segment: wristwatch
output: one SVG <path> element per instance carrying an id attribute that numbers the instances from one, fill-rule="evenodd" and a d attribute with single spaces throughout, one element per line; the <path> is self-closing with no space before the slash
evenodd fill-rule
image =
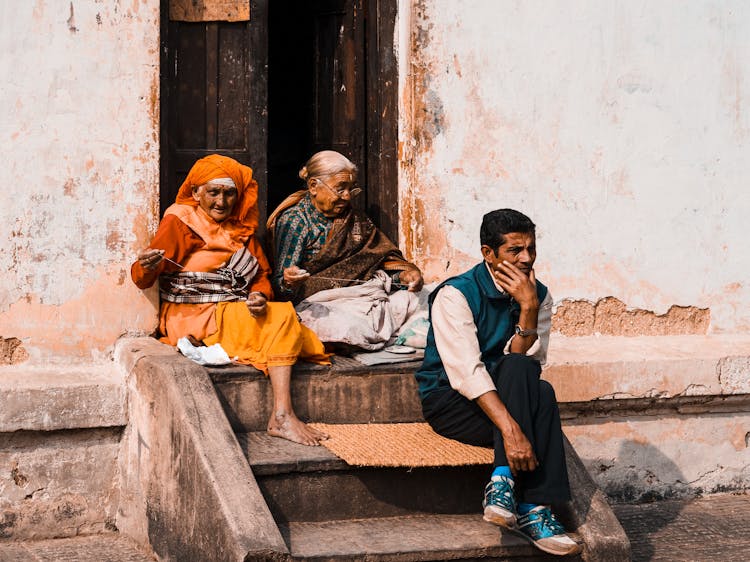
<path id="1" fill-rule="evenodd" d="M 535 335 L 537 334 L 537 330 L 535 329 L 524 330 L 520 325 L 516 325 L 515 327 L 515 331 L 516 335 L 523 337 Z"/>

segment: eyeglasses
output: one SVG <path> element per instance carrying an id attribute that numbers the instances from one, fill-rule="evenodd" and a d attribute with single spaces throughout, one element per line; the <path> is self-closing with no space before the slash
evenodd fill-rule
<path id="1" fill-rule="evenodd" d="M 355 197 L 361 193 L 362 189 L 355 184 L 350 187 L 349 186 L 341 187 L 338 189 L 334 189 L 321 179 L 319 178 L 315 178 L 317 181 L 328 189 L 330 193 L 340 198 L 344 198 L 348 197 L 351 198 Z"/>

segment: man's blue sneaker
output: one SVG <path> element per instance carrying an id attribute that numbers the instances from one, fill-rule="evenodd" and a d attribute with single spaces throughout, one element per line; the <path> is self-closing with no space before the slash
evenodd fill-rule
<path id="1" fill-rule="evenodd" d="M 523 515 L 518 515 L 516 532 L 531 542 L 539 549 L 550 554 L 559 555 L 566 555 L 575 554 L 581 552 L 581 546 L 572 539 L 565 531 L 564 527 L 556 518 L 549 507 L 540 505 Z"/>
<path id="2" fill-rule="evenodd" d="M 484 520 L 499 526 L 509 529 L 513 528 L 516 523 L 516 505 L 514 493 L 514 481 L 504 476 L 493 476 L 485 489 L 484 499 L 482 504 L 484 509 Z"/>

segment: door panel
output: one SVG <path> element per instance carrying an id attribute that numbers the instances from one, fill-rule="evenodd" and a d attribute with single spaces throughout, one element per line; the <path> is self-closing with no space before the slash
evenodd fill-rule
<path id="1" fill-rule="evenodd" d="M 313 141 L 312 152 L 327 149 L 339 151 L 359 166 L 362 179 L 366 176 L 366 156 L 364 151 L 366 135 L 365 123 L 364 22 L 362 15 L 362 0 L 315 2 L 312 15 L 313 27 L 314 76 L 313 87 Z"/>
<path id="2" fill-rule="evenodd" d="M 178 189 L 196 159 L 214 153 L 221 153 L 253 168 L 261 190 L 259 201 L 263 221 L 265 216 L 265 185 L 267 130 L 266 26 L 264 26 L 264 1 L 251 4 L 252 22 L 163 22 L 162 57 L 162 163 L 161 212 L 173 203 Z"/>

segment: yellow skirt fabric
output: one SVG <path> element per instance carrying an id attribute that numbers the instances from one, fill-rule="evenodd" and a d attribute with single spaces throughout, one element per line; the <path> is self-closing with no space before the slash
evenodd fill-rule
<path id="1" fill-rule="evenodd" d="M 206 345 L 220 344 L 230 357 L 240 363 L 249 364 L 267 374 L 268 367 L 293 365 L 299 359 L 321 364 L 330 364 L 330 355 L 325 352 L 324 346 L 314 332 L 299 322 L 292 303 L 288 302 L 268 302 L 266 315 L 256 318 L 251 315 L 244 302 L 223 302 L 217 304 L 215 315 L 217 331 L 203 340 Z"/>

